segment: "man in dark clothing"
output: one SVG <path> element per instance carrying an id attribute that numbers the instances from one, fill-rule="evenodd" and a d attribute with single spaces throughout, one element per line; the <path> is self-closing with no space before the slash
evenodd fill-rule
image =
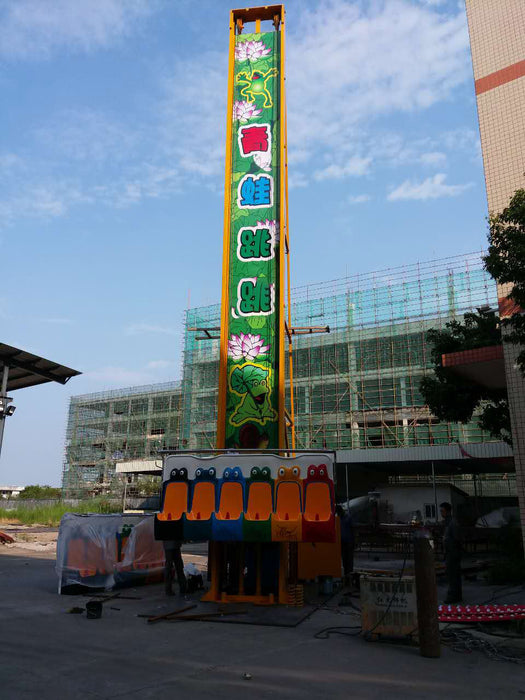
<path id="1" fill-rule="evenodd" d="M 457 522 L 453 517 L 451 504 L 447 502 L 440 503 L 440 510 L 444 525 L 443 540 L 447 578 L 449 586 L 446 598 L 444 602 L 448 604 L 455 604 L 461 602 L 462 598 L 461 557 L 462 551 L 460 534 Z"/>
<path id="2" fill-rule="evenodd" d="M 354 559 L 355 539 L 353 523 L 351 515 L 349 511 L 345 511 L 339 504 L 336 508 L 336 514 L 340 517 L 341 535 L 341 549 L 344 578 L 346 583 L 349 583 L 353 572 L 354 564 Z"/>
<path id="3" fill-rule="evenodd" d="M 174 595 L 172 586 L 173 576 L 173 568 L 175 568 L 180 594 L 185 596 L 187 588 L 183 562 L 181 552 L 181 542 L 172 540 L 163 541 L 165 556 L 165 591 L 167 595 Z"/>

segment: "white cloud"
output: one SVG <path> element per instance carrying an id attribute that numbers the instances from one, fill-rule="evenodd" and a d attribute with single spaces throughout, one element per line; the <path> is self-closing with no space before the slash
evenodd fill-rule
<path id="1" fill-rule="evenodd" d="M 393 113 L 423 110 L 449 97 L 454 88 L 471 78 L 467 28 L 464 9 L 445 13 L 404 0 L 386 0 L 382 2 L 362 3 L 335 0 L 329 4 L 323 3 L 302 12 L 300 25 L 290 35 L 287 49 L 290 152 L 292 158 L 295 149 L 308 150 L 311 156 L 319 148 L 337 153 L 354 151 L 356 142 L 354 132 L 357 124 L 369 129 L 370 120 Z"/>
<path id="2" fill-rule="evenodd" d="M 63 182 L 35 183 L 25 182 L 23 178 L 19 180 L 19 191 L 15 193 L 4 190 L 3 197 L 0 201 L 0 228 L 8 225 L 21 216 L 46 220 L 56 218 L 64 215 L 72 205 L 91 201 L 90 197 L 81 191 L 75 184 Z"/>
<path id="3" fill-rule="evenodd" d="M 224 165 L 224 155 L 227 85 L 227 58 L 223 52 L 209 52 L 198 54 L 195 58 L 177 62 L 163 78 L 163 88 L 166 96 L 156 108 L 160 118 L 159 127 L 159 141 L 162 145 L 164 157 L 177 164 L 182 171 L 195 178 L 216 179 L 219 184 Z"/>
<path id="4" fill-rule="evenodd" d="M 358 195 L 350 195 L 346 198 L 348 203 L 353 205 L 355 204 L 359 204 L 367 202 L 371 200 L 371 196 L 367 194 L 362 194 Z"/>
<path id="5" fill-rule="evenodd" d="M 363 4 L 346 0 L 334 0 L 329 3 L 321 3 L 313 10 L 308 4 L 301 5 L 300 22 L 288 35 L 287 68 L 290 164 L 309 164 L 322 153 L 330 165 L 315 168 L 314 179 L 321 180 L 363 174 L 369 170 L 374 145 L 370 133 L 371 120 L 396 112 L 423 110 L 435 103 L 449 98 L 454 88 L 471 78 L 468 38 L 464 11 L 444 13 L 403 0 L 386 0 L 380 3 Z M 158 141 L 165 157 L 186 175 L 186 181 L 203 180 L 220 189 L 224 158 L 224 117 L 226 108 L 227 66 L 225 53 L 209 51 L 175 64 L 163 78 L 165 97 L 155 108 L 159 118 Z M 312 176 L 304 171 L 297 175 L 291 170 L 291 187 L 305 186 Z M 364 138 L 368 143 L 357 151 Z"/>
<path id="6" fill-rule="evenodd" d="M 127 326 L 125 331 L 127 335 L 155 334 L 174 335 L 179 335 L 178 331 L 172 328 L 164 326 L 146 323 L 135 323 Z"/>
<path id="7" fill-rule="evenodd" d="M 54 50 L 63 49 L 73 51 L 86 52 L 110 46 L 131 34 L 145 17 L 155 10 L 158 4 L 157 0 L 14 0 L 0 4 L 0 54 L 9 59 L 48 57 Z"/>
<path id="8" fill-rule="evenodd" d="M 360 176 L 379 166 L 405 164 L 432 165 L 442 170 L 443 162 L 427 162 L 433 152 L 479 149 L 479 142 L 472 139 L 473 130 L 450 132 L 444 140 L 424 138 L 409 144 L 401 135 L 380 130 L 373 120 L 396 113 L 423 110 L 433 104 L 449 98 L 456 86 L 471 78 L 464 10 L 443 11 L 404 0 L 363 3 L 351 0 L 300 5 L 299 23 L 288 36 L 288 89 L 290 161 L 290 188 L 306 187 L 309 182 Z M 201 182 L 222 193 L 227 80 L 227 60 L 224 51 L 194 51 L 189 59 L 178 60 L 155 75 L 162 97 L 151 100 L 150 109 L 138 119 L 118 117 L 93 110 L 59 112 L 30 135 L 38 144 L 27 161 L 15 153 L 4 154 L 6 187 L 0 182 L 0 218 L 9 223 L 19 217 L 50 219 L 66 215 L 74 205 L 90 202 L 115 207 L 130 207 L 145 199 L 168 197 Z M 74 3 L 69 0 L 23 0 L 3 6 L 0 0 L 0 56 L 46 55 L 59 48 L 85 51 L 107 46 L 143 26 L 145 17 L 165 0 L 92 0 Z M 65 174 L 59 182 L 55 173 Z"/>
<path id="9" fill-rule="evenodd" d="M 423 153 L 420 158 L 422 164 L 430 166 L 443 166 L 447 161 L 447 157 L 445 153 L 436 151 L 431 152 Z"/>
<path id="10" fill-rule="evenodd" d="M 175 364 L 171 361 L 165 360 L 153 360 L 149 362 L 146 364 L 147 369 L 164 369 L 172 366 Z"/>
<path id="11" fill-rule="evenodd" d="M 314 178 L 318 181 L 329 179 L 341 179 L 348 176 L 362 176 L 368 172 L 371 162 L 371 158 L 363 158 L 356 156 L 349 158 L 345 164 L 341 165 L 333 163 L 321 170 L 316 171 L 314 174 Z"/>
<path id="12" fill-rule="evenodd" d="M 39 145 L 43 147 L 48 158 L 54 159 L 60 157 L 73 163 L 86 161 L 91 169 L 100 165 L 126 160 L 131 152 L 136 151 L 142 138 L 142 130 L 136 126 L 129 128 L 120 121 L 103 113 L 88 109 L 67 109 L 54 114 L 53 117 L 36 129 L 33 134 Z"/>
<path id="13" fill-rule="evenodd" d="M 407 180 L 391 191 L 387 197 L 388 201 L 419 200 L 437 199 L 437 198 L 458 196 L 473 186 L 473 182 L 459 185 L 449 185 L 445 183 L 446 175 L 442 173 L 439 173 L 419 183 Z"/>
<path id="14" fill-rule="evenodd" d="M 309 181 L 305 175 L 298 171 L 293 170 L 289 175 L 289 182 L 288 180 L 289 189 L 293 189 L 302 188 L 307 186 Z"/>

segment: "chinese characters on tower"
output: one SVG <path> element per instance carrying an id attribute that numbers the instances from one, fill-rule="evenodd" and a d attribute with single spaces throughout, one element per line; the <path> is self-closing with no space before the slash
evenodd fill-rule
<path id="1" fill-rule="evenodd" d="M 281 291 L 279 287 L 279 242 L 280 126 L 280 32 L 236 35 L 235 48 L 233 112 L 232 119 L 231 194 L 228 290 L 228 343 L 225 447 L 255 449 L 278 447 L 278 434 L 279 321 L 278 316 Z"/>

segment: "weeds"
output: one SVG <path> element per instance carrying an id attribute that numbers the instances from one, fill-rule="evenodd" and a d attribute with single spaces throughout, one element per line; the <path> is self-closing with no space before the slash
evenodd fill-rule
<path id="1" fill-rule="evenodd" d="M 121 512 L 121 503 L 108 500 L 104 498 L 96 498 L 74 506 L 66 503 L 60 503 L 31 508 L 25 508 L 22 503 L 17 508 L 10 510 L 0 508 L 0 520 L 3 522 L 16 522 L 27 525 L 33 525 L 58 526 L 61 519 L 64 514 L 69 512 L 78 513 L 95 513 L 99 514 L 116 513 Z"/>

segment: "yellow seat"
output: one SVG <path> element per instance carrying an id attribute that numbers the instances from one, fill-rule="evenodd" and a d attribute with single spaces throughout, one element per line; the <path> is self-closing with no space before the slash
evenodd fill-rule
<path id="1" fill-rule="evenodd" d="M 220 496 L 219 509 L 216 517 L 220 520 L 237 520 L 243 512 L 243 489 L 241 483 L 223 483 Z"/>
<path id="2" fill-rule="evenodd" d="M 272 491 L 270 483 L 260 482 L 252 482 L 249 488 L 247 509 L 245 516 L 247 520 L 251 520 L 255 521 L 262 520 L 267 520 L 270 516 L 272 512 Z"/>
<path id="3" fill-rule="evenodd" d="M 193 492 L 193 496 L 191 510 L 187 515 L 187 520 L 208 520 L 213 512 L 215 511 L 215 484 L 211 482 L 203 482 L 205 481 L 195 483 Z"/>
<path id="4" fill-rule="evenodd" d="M 317 522 L 330 520 L 332 513 L 332 508 L 330 495 L 330 491 L 328 483 L 310 483 L 306 486 L 305 495 L 305 500 L 304 519 L 310 521 Z"/>
<path id="5" fill-rule="evenodd" d="M 275 510 L 277 518 L 284 521 L 289 520 L 298 520 L 301 516 L 301 488 L 299 482 L 288 481 L 277 483 L 276 502 L 276 508 Z"/>
<path id="6" fill-rule="evenodd" d="M 166 487 L 162 512 L 158 514 L 158 519 L 164 521 L 179 520 L 187 509 L 188 486 L 187 482 L 181 481 L 169 483 Z"/>

